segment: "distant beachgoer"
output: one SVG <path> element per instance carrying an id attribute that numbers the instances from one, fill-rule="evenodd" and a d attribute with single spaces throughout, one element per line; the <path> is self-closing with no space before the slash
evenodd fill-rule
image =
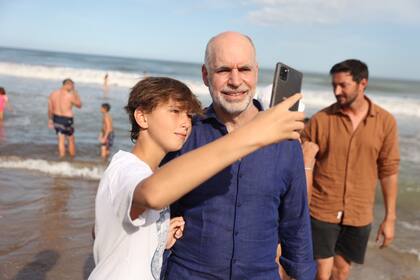
<path id="1" fill-rule="evenodd" d="M 74 122 L 73 115 L 73 106 L 81 108 L 82 104 L 79 95 L 75 89 L 74 82 L 70 79 L 65 79 L 61 88 L 51 93 L 48 100 L 48 128 L 54 128 L 58 137 L 58 150 L 60 158 L 65 157 L 66 153 L 65 144 L 65 140 L 68 139 L 68 148 L 70 156 L 74 158 L 76 151 L 73 122 Z"/>
<path id="2" fill-rule="evenodd" d="M 114 155 L 99 184 L 95 205 L 95 226 L 94 257 L 96 266 L 88 279 L 160 279 L 163 252 L 164 248 L 171 248 L 183 234 L 184 222 L 181 216 L 170 219 L 168 206 L 226 167 L 258 149 L 286 139 L 297 139 L 299 135 L 295 130 L 303 128 L 303 114 L 287 110 L 300 99 L 300 95 L 295 95 L 272 109 L 258 114 L 253 120 L 223 137 L 174 160 L 159 168 L 159 164 L 166 153 L 180 149 L 190 134 L 192 127 L 192 115 L 202 112 L 199 102 L 186 85 L 174 79 L 162 77 L 149 77 L 142 80 L 133 87 L 126 107 L 131 123 L 131 140 L 135 143 L 131 152 L 120 151 Z M 194 229 L 186 227 L 186 231 Z"/>
<path id="3" fill-rule="evenodd" d="M 109 112 L 111 107 L 108 103 L 104 103 L 101 105 L 102 121 L 103 124 L 101 133 L 99 137 L 99 140 L 101 144 L 101 157 L 104 158 L 108 157 L 110 152 L 110 148 L 113 146 L 114 136 L 112 121 L 112 118 Z"/>
<path id="4" fill-rule="evenodd" d="M 381 248 L 388 246 L 394 238 L 396 215 L 396 205 L 400 156 L 399 151 L 397 124 L 395 118 L 389 113 L 371 101 L 364 93 L 368 84 L 368 69 L 366 64 L 358 60 L 351 59 L 339 63 L 333 66 L 330 71 L 333 89 L 337 102 L 315 114 L 310 120 L 305 129 L 305 137 L 319 146 L 314 169 L 312 197 L 310 205 L 314 254 L 318 267 L 317 279 L 348 279 L 352 262 L 363 264 L 371 228 L 376 184 L 379 176 L 384 199 L 385 216 L 379 228 L 376 238 Z"/>
<path id="5" fill-rule="evenodd" d="M 12 108 L 9 101 L 8 97 L 6 93 L 6 90 L 2 87 L 0 87 L 0 121 L 3 121 L 4 115 L 4 109 L 7 108 L 8 108 L 9 111 L 12 111 Z"/>
<path id="6" fill-rule="evenodd" d="M 104 77 L 103 86 L 103 93 L 104 98 L 107 98 L 109 93 L 109 76 L 107 72 Z"/>

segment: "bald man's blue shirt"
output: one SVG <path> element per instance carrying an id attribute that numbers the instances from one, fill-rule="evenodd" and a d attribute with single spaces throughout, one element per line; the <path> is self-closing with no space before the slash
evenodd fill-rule
<path id="1" fill-rule="evenodd" d="M 307 202 L 306 181 L 301 148 L 297 141 L 283 141 L 283 142 L 260 149 L 226 168 L 171 206 L 171 216 L 184 216 L 186 224 L 183 237 L 177 241 L 167 262 L 165 279 L 279 279 L 278 267 L 275 261 L 277 244 L 282 243 L 282 256 L 280 261 L 289 275 L 297 279 L 314 280 L 316 270 L 312 252 L 312 243 L 309 214 Z M 195 118 L 191 135 L 181 150 L 168 156 L 166 161 L 213 141 L 227 133 L 227 129 L 216 117 L 214 110 L 210 105 L 204 117 Z M 255 105 L 261 110 L 260 104 L 254 100 Z M 203 158 L 201 164 L 205 164 L 207 159 Z"/>

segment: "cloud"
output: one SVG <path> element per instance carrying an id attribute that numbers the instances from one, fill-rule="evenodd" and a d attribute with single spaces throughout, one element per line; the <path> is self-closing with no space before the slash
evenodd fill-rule
<path id="1" fill-rule="evenodd" d="M 389 22 L 407 24 L 419 24 L 420 20 L 418 16 L 420 13 L 420 1 L 416 0 L 312 0 L 246 0 L 241 3 L 254 9 L 247 14 L 248 19 L 253 22 L 264 25 L 275 25 L 292 23 L 295 24 L 322 24 L 327 25 L 345 23 Z"/>

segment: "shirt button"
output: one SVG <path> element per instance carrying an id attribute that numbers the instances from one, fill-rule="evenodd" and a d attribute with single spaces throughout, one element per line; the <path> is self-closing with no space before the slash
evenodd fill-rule
<path id="1" fill-rule="evenodd" d="M 242 204 L 241 203 L 237 203 L 237 206 L 238 208 L 241 207 Z"/>
<path id="2" fill-rule="evenodd" d="M 240 233 L 238 231 L 235 231 L 235 236 L 236 236 Z"/>
<path id="3" fill-rule="evenodd" d="M 232 260 L 233 264 L 236 264 L 237 260 L 235 259 Z"/>

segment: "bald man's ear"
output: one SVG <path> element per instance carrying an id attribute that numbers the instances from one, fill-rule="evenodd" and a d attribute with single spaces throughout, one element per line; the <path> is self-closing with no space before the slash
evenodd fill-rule
<path id="1" fill-rule="evenodd" d="M 146 129 L 148 128 L 148 124 L 146 114 L 140 109 L 136 109 L 134 112 L 134 117 L 136 121 L 136 122 L 140 127 L 142 129 Z"/>
<path id="2" fill-rule="evenodd" d="M 204 63 L 202 66 L 202 79 L 204 83 L 207 87 L 209 86 L 208 73 L 207 69 Z"/>

